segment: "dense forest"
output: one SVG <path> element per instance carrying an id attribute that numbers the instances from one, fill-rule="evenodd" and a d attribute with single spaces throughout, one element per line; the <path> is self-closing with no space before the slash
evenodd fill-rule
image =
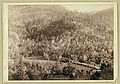
<path id="1" fill-rule="evenodd" d="M 9 38 L 9 68 L 8 66 L 9 74 L 9 80 L 36 80 L 53 79 L 57 78 L 59 76 L 61 76 L 61 79 L 72 79 L 83 80 L 88 79 L 86 80 L 94 79 L 109 80 L 113 79 L 113 27 L 114 23 L 113 14 L 113 8 L 105 9 L 106 10 L 97 11 L 93 13 L 85 12 L 86 13 L 75 11 L 71 11 L 60 5 L 36 5 L 32 6 L 28 5 L 18 5 L 14 6 L 9 6 L 8 9 L 8 16 L 9 16 L 8 20 L 9 24 L 8 23 L 9 28 L 8 32 Z M 80 70 L 75 68 L 75 66 L 71 66 L 70 61 L 71 60 L 72 60 L 76 61 L 93 65 L 100 65 L 101 67 L 101 72 L 90 73 L 90 70 L 87 71 L 83 69 Z M 23 59 L 26 58 L 37 58 L 37 60 L 43 60 L 48 61 L 48 64 L 32 62 L 24 62 Z M 66 67 L 61 68 L 56 66 L 60 63 L 57 62 L 63 62 L 64 60 L 63 66 L 66 62 L 67 69 Z M 79 74 L 80 75 L 75 75 L 74 77 L 73 72 L 77 74 L 78 72 Z M 55 63 L 51 63 L 52 61 L 56 61 Z M 62 77 L 60 74 L 60 73 L 64 74 Z M 50 75 L 47 74 L 52 74 L 52 79 Z M 57 74 L 57 77 L 56 77 L 55 73 Z M 87 75 L 85 74 L 83 73 L 87 73 Z"/>

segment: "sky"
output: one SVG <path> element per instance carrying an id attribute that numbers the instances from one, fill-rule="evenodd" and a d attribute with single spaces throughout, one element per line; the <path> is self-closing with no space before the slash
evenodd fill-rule
<path id="1" fill-rule="evenodd" d="M 99 11 L 105 9 L 114 7 L 113 6 L 113 4 L 71 4 L 73 5 L 69 4 L 62 4 L 62 7 L 63 5 L 66 9 L 71 10 L 77 10 L 79 12 L 86 12 Z"/>

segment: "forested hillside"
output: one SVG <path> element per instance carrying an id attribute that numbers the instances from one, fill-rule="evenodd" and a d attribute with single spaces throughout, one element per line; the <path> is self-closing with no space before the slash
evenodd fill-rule
<path id="1" fill-rule="evenodd" d="M 63 57 L 64 53 L 69 54 L 67 55 L 71 58 L 68 60 L 73 60 L 81 62 L 82 59 L 84 62 L 85 63 L 94 64 L 96 63 L 96 59 L 100 58 L 102 63 L 103 62 L 107 62 L 106 63 L 111 65 L 111 68 L 113 68 L 113 21 L 113 8 L 107 9 L 100 11 L 96 11 L 96 12 L 92 14 L 88 12 L 89 13 L 85 13 L 74 11 L 70 11 L 65 8 L 65 7 L 58 5 L 47 5 L 29 6 L 28 5 L 22 6 L 20 5 L 16 6 L 9 6 L 8 17 L 9 15 L 9 34 L 8 32 L 9 38 L 9 70 L 15 71 L 18 67 L 22 66 L 17 64 L 22 61 L 23 58 L 35 57 L 39 60 L 48 60 L 52 61 L 65 60 L 60 58 Z M 102 77 L 101 75 L 101 79 L 113 79 L 113 75 L 111 71 L 110 73 L 112 75 L 108 76 L 109 75 Z M 10 79 L 12 79 L 10 74 L 9 80 Z M 13 67 L 16 66 L 16 68 Z"/>

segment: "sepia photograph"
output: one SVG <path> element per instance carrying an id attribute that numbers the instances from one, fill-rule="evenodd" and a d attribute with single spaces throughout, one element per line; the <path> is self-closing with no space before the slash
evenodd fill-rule
<path id="1" fill-rule="evenodd" d="M 5 5 L 5 11 L 6 15 L 4 18 L 5 22 L 4 23 L 4 38 L 5 36 L 4 43 L 4 68 L 5 72 L 4 73 L 4 77 L 9 81 L 33 81 L 37 80 L 41 81 L 52 80 L 50 81 L 59 80 L 79 80 L 77 81 L 86 80 L 115 80 L 117 72 L 115 72 L 117 67 L 117 52 L 116 48 L 117 42 L 116 43 L 117 30 L 116 9 L 116 3 L 69 3 L 50 3 L 28 4 L 10 4 Z"/>

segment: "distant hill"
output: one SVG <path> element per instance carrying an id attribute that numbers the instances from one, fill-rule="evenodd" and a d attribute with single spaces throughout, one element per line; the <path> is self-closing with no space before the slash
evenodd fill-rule
<path id="1" fill-rule="evenodd" d="M 113 23 L 115 22 L 113 22 L 114 18 L 114 9 L 112 8 L 108 8 L 110 9 L 105 9 L 101 11 L 99 11 L 92 15 L 93 19 L 94 17 L 95 19 L 96 24 L 98 22 L 102 24 L 106 24 L 108 26 L 113 27 Z"/>
<path id="2" fill-rule="evenodd" d="M 110 8 L 106 9 L 99 11 L 94 14 L 93 15 L 97 17 L 108 17 L 113 16 L 114 10 L 113 8 Z"/>

